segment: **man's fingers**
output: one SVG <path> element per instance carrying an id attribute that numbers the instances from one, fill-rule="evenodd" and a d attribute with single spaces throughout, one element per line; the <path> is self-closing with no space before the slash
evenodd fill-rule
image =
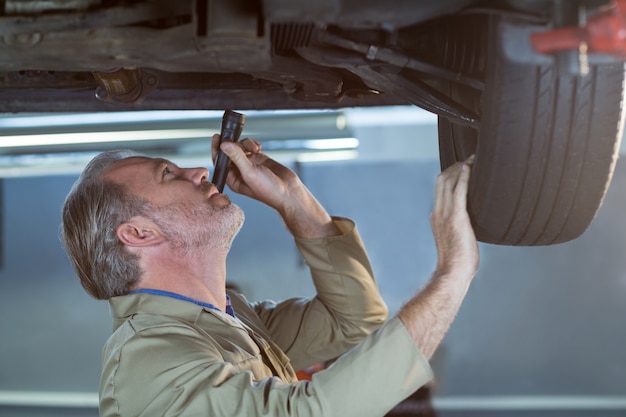
<path id="1" fill-rule="evenodd" d="M 478 249 L 475 237 L 467 211 L 467 198 L 473 158 L 471 157 L 465 161 L 454 164 L 441 173 L 437 181 L 437 187 L 436 207 L 431 216 L 431 223 L 438 253 L 438 267 L 442 270 L 461 269 L 467 272 L 475 273 L 478 263 Z"/>
<path id="2" fill-rule="evenodd" d="M 455 165 L 450 171 L 446 172 L 444 179 L 443 200 L 442 198 L 443 206 L 443 214 L 447 217 L 450 213 L 453 206 L 453 193 L 455 188 L 457 175 L 456 174 L 457 168 Z"/>
<path id="3" fill-rule="evenodd" d="M 232 142 L 223 142 L 220 147 L 223 152 L 228 156 L 232 163 L 236 165 L 240 172 L 244 175 L 252 170 L 252 165 L 246 156 L 243 149 L 236 143 Z"/>
<path id="4" fill-rule="evenodd" d="M 219 147 L 220 135 L 218 134 L 214 134 L 212 137 L 212 148 L 211 146 L 212 154 L 212 159 L 214 162 L 217 156 L 218 148 Z"/>
<path id="5" fill-rule="evenodd" d="M 467 198 L 469 185 L 470 171 L 470 165 L 466 163 L 462 163 L 461 167 L 456 183 L 454 190 L 454 203 L 456 211 L 466 210 L 467 206 Z"/>
<path id="6" fill-rule="evenodd" d="M 260 142 L 250 138 L 245 138 L 239 142 L 243 148 L 246 152 L 255 153 L 257 153 L 261 151 L 261 146 Z"/>
<path id="7" fill-rule="evenodd" d="M 262 149 L 261 143 L 251 138 L 245 138 L 238 142 L 240 146 L 244 149 L 245 152 L 252 153 L 257 153 L 261 152 L 261 147 Z M 215 133 L 212 137 L 212 157 L 214 162 L 220 145 L 220 135 Z"/>
<path id="8" fill-rule="evenodd" d="M 445 180 L 445 176 L 443 172 L 438 175 L 436 179 L 435 190 L 435 201 L 434 205 L 433 212 L 440 212 L 444 204 L 444 196 Z"/>
<path id="9" fill-rule="evenodd" d="M 454 204 L 453 195 L 457 185 L 461 171 L 463 163 L 457 162 L 438 175 L 436 186 L 435 211 L 439 212 L 445 216 L 448 215 Z"/>

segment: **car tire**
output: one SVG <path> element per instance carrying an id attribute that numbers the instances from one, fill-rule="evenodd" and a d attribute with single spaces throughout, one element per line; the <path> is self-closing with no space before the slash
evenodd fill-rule
<path id="1" fill-rule="evenodd" d="M 458 124 L 439 116 L 439 144 L 442 169 L 475 154 L 468 197 L 468 208 L 478 240 L 489 243 L 522 246 L 551 245 L 571 240 L 582 234 L 592 221 L 601 205 L 612 177 L 621 139 L 623 122 L 622 105 L 624 94 L 624 64 L 609 61 L 591 66 L 586 76 L 560 74 L 555 65 L 518 62 L 506 57 L 499 39 L 490 32 L 490 43 L 485 49 L 485 88 L 480 98 L 453 84 L 448 85 L 448 94 L 468 107 L 475 106 L 482 117 L 479 129 Z M 497 23 L 491 22 L 489 31 L 497 30 Z"/>

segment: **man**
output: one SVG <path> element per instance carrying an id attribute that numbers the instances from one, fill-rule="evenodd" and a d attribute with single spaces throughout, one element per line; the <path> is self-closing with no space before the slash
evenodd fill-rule
<path id="1" fill-rule="evenodd" d="M 296 176 L 294 172 L 264 155 L 258 142 L 246 138 L 239 143 L 222 143 L 221 148 L 233 163 L 226 182 L 231 190 L 270 205 L 280 214 L 309 267 L 318 294 L 310 299 L 250 303 L 235 293 L 226 294 L 226 259 L 231 243 L 243 221 L 243 212 L 210 183 L 205 168 L 181 169 L 170 161 L 117 152 L 102 154 L 90 162 L 68 196 L 63 209 L 63 234 L 67 251 L 84 288 L 95 298 L 109 300 L 114 321 L 114 332 L 103 350 L 103 369 L 100 384 L 100 411 L 102 416 L 352 416 L 381 416 L 433 377 L 427 361 L 451 324 L 478 266 L 478 248 L 465 207 L 471 161 L 456 164 L 438 177 L 435 204 L 431 218 L 439 259 L 431 281 L 387 323 L 387 310 L 378 292 L 366 253 L 351 220 L 331 217 Z M 339 356 L 332 366 L 314 375 L 312 381 L 297 381 L 294 371 Z M 218 134 L 213 139 L 214 154 L 220 141 Z"/>

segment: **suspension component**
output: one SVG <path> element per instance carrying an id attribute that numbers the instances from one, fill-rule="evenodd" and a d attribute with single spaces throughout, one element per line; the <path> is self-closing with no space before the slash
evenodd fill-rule
<path id="1" fill-rule="evenodd" d="M 150 92 L 156 88 L 158 81 L 155 75 L 149 73 L 138 68 L 119 68 L 109 71 L 96 71 L 91 73 L 99 87 L 96 90 L 96 98 L 107 102 L 119 104 L 140 104 Z"/>

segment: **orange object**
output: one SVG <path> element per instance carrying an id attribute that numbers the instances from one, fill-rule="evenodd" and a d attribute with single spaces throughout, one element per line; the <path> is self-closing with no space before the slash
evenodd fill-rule
<path id="1" fill-rule="evenodd" d="M 604 53 L 620 58 L 626 59 L 626 0 L 614 0 L 613 7 L 589 19 L 586 25 L 580 27 L 562 28 L 531 34 L 531 43 L 537 52 L 547 54 L 569 50 L 579 50 L 584 43 L 587 48 L 587 53 Z"/>
<path id="2" fill-rule="evenodd" d="M 302 370 L 297 371 L 296 374 L 298 380 L 305 380 L 309 381 L 312 380 L 312 376 L 317 372 L 321 371 L 327 367 L 327 363 L 326 362 L 322 362 L 311 366 L 306 368 Z"/>

